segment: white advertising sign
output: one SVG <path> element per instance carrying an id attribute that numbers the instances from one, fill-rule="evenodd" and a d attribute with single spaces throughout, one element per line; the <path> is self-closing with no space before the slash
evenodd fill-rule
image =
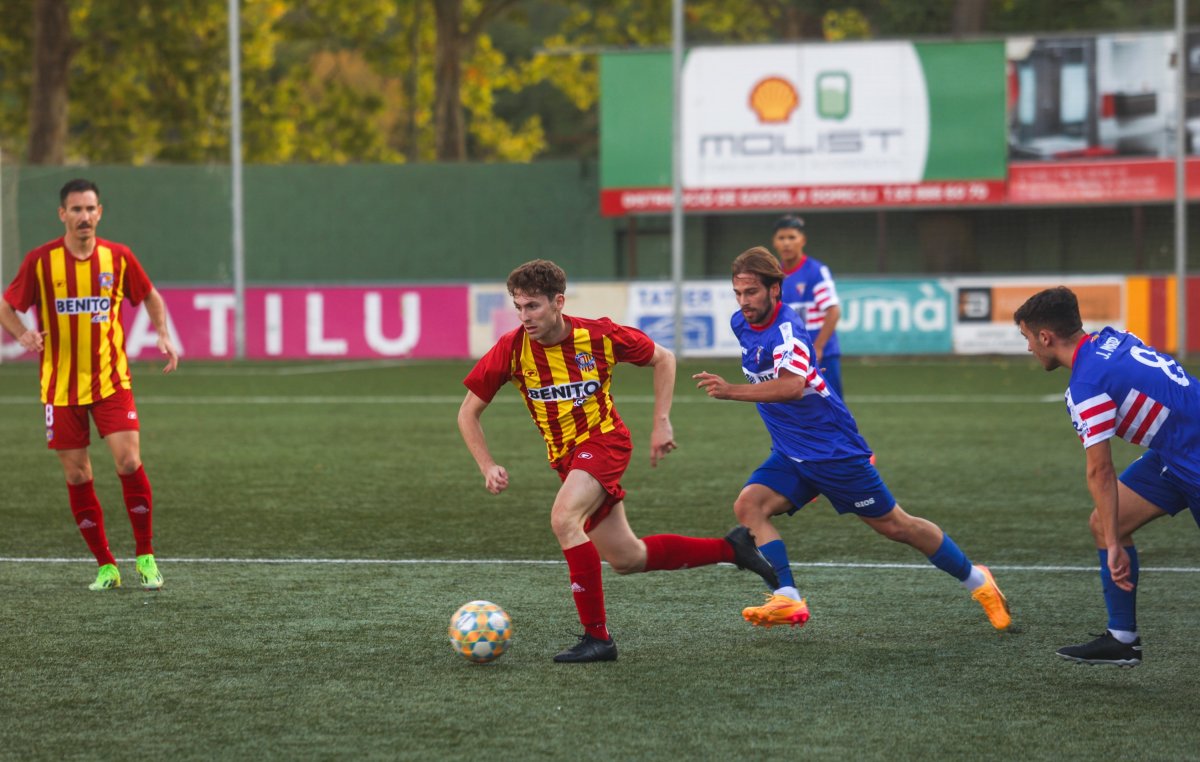
<path id="1" fill-rule="evenodd" d="M 930 130 L 928 95 L 923 69 L 913 46 L 907 43 L 871 43 L 828 46 L 775 45 L 696 49 L 687 58 L 683 74 L 684 187 L 711 188 L 914 183 L 923 180 Z"/>

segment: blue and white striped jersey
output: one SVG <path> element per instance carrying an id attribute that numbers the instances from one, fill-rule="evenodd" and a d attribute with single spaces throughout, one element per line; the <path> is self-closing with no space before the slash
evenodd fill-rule
<path id="1" fill-rule="evenodd" d="M 749 383 L 759 383 L 777 378 L 782 373 L 791 373 L 806 378 L 806 386 L 800 399 L 771 403 L 757 403 L 758 410 L 772 438 L 773 449 L 788 457 L 803 461 L 826 461 L 871 454 L 871 450 L 859 432 L 855 420 L 841 399 L 828 388 L 818 369 L 812 362 L 814 354 L 811 340 L 802 320 L 791 307 L 781 303 L 770 323 L 763 327 L 751 326 L 740 311 L 733 314 L 731 326 L 741 345 L 743 371 Z"/>
<path id="2" fill-rule="evenodd" d="M 1175 474 L 1200 488 L 1200 383 L 1172 358 L 1149 347 L 1133 334 L 1107 327 L 1101 331 L 1085 336 L 1077 347 L 1065 399 L 1071 419 L 1085 449 L 1114 436 L 1154 450 Z"/>

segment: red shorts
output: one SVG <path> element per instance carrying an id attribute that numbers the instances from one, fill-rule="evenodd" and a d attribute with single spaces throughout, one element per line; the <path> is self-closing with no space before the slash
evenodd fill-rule
<path id="1" fill-rule="evenodd" d="M 632 443 L 627 433 L 611 432 L 594 436 L 579 444 L 551 466 L 558 472 L 561 480 L 565 481 L 570 471 L 581 470 L 593 476 L 601 485 L 607 494 L 603 503 L 585 522 L 584 531 L 589 532 L 609 515 L 613 507 L 623 500 L 626 493 L 619 482 L 629 464 L 633 449 Z"/>
<path id="2" fill-rule="evenodd" d="M 138 416 L 132 392 L 126 389 L 118 389 L 115 393 L 95 403 L 88 405 L 58 406 L 50 404 L 45 405 L 46 436 L 48 449 L 65 450 L 86 448 L 90 443 L 89 412 L 101 437 L 120 431 L 139 430 Z"/>

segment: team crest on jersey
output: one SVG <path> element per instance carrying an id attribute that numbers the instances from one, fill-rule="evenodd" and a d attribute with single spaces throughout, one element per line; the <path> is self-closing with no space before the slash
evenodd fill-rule
<path id="1" fill-rule="evenodd" d="M 113 272 L 101 272 L 99 275 L 99 284 L 102 289 L 111 289 L 113 286 Z"/>
<path id="2" fill-rule="evenodd" d="M 594 357 L 590 353 L 584 352 L 576 354 L 575 359 L 576 363 L 580 370 L 585 371 L 591 371 L 595 369 L 596 365 Z"/>

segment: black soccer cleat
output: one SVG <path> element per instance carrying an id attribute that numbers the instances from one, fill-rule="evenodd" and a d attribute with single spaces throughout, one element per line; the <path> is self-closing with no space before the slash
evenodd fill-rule
<path id="1" fill-rule="evenodd" d="M 1089 665 L 1110 665 L 1129 668 L 1137 666 L 1141 663 L 1142 651 L 1140 637 L 1127 644 L 1120 641 L 1107 631 L 1087 643 L 1062 648 L 1056 651 L 1057 655 L 1065 659 Z"/>
<path id="2" fill-rule="evenodd" d="M 757 547 L 753 535 L 747 527 L 737 526 L 728 533 L 724 539 L 732 547 L 734 554 L 734 563 L 740 569 L 753 571 L 760 576 L 769 588 L 773 591 L 780 587 L 778 577 L 772 565 Z"/>
<path id="3" fill-rule="evenodd" d="M 616 661 L 618 656 L 617 648 L 613 639 L 603 640 L 587 634 L 583 634 L 575 645 L 559 653 L 553 657 L 554 661 L 560 663 L 577 663 L 607 661 Z"/>

